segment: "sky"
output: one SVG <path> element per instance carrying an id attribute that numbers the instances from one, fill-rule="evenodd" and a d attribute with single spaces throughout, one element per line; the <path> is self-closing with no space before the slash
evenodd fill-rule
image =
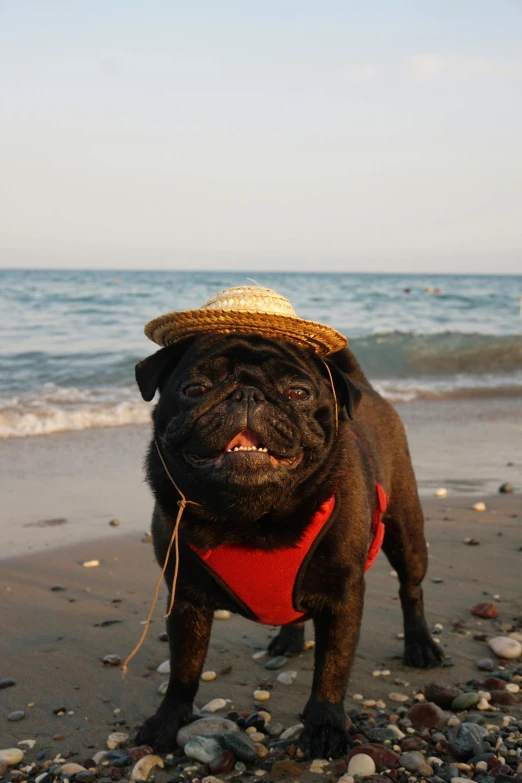
<path id="1" fill-rule="evenodd" d="M 68 0 L 0 0 L 0 267 L 130 268 L 493 273 L 522 273 L 522 4 L 517 0 L 267 0 L 263 1 L 93 0 L 72 3 Z"/>

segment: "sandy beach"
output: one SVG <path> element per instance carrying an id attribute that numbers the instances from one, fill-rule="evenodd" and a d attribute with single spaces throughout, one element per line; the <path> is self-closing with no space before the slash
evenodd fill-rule
<path id="1" fill-rule="evenodd" d="M 26 762 L 34 761 L 38 752 L 47 749 L 46 759 L 70 753 L 78 763 L 105 748 L 109 732 L 122 729 L 132 738 L 136 729 L 159 705 L 158 687 L 167 678 L 155 670 L 168 656 L 167 643 L 160 641 L 165 588 L 147 639 L 123 681 L 119 668 L 102 664 L 103 656 L 113 653 L 123 659 L 137 643 L 159 573 L 147 535 L 152 502 L 140 470 L 149 427 L 139 426 L 9 440 L 1 444 L 4 468 L 1 476 L 3 544 L 0 563 L 1 649 L 0 678 L 12 678 L 16 685 L 0 690 L 0 747 L 14 747 L 26 738 L 35 740 L 34 749 L 26 751 Z M 488 674 L 478 670 L 476 661 L 490 655 L 485 639 L 522 628 L 522 506 L 519 494 L 487 494 L 487 490 L 507 480 L 520 487 L 519 423 L 509 405 L 476 404 L 472 409 L 464 403 L 403 406 L 401 412 L 406 424 L 424 506 L 431 564 L 425 587 L 428 621 L 444 628 L 437 636 L 447 656 L 446 668 L 430 672 L 406 669 L 401 662 L 401 618 L 396 579 L 382 553 L 367 577 L 367 596 L 362 634 L 345 709 L 361 709 L 355 694 L 387 702 L 392 691 L 404 693 L 409 700 L 399 707 L 407 709 L 427 683 L 437 681 L 476 690 Z M 215 621 L 206 668 L 219 673 L 213 682 L 202 683 L 197 699 L 199 709 L 214 697 L 230 700 L 225 710 L 253 711 L 253 691 L 264 681 L 273 686 L 268 706 L 274 720 L 288 727 L 297 723 L 312 681 L 313 651 L 289 660 L 284 668 L 298 671 L 293 685 L 279 684 L 275 672 L 263 668 L 268 658 L 253 660 L 253 654 L 264 649 L 274 630 L 234 617 Z M 497 620 L 472 617 L 471 607 L 480 602 L 494 602 L 498 608 Z M 521 658 L 506 667 L 511 676 L 521 675 Z M 18 722 L 7 721 L 7 715 L 22 709 L 26 715 Z M 446 486 L 448 497 L 434 498 L 434 487 Z M 82 563 L 95 558 L 101 562 L 97 568 L 83 568 Z M 485 501 L 485 512 L 471 509 L 476 500 Z M 463 542 L 472 537 L 481 543 L 472 547 Z M 520 720 L 520 706 L 508 708 Z M 390 671 L 390 675 L 375 677 L 374 671 Z M 158 772 L 158 780 L 167 780 L 167 772 Z M 489 449 L 478 449 L 483 438 Z"/>

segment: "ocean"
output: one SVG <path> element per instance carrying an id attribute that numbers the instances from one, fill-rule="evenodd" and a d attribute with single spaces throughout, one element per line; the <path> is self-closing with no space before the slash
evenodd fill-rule
<path id="1" fill-rule="evenodd" d="M 335 274 L 133 271 L 0 270 L 0 439 L 148 422 L 151 406 L 141 401 L 134 382 L 134 364 L 158 348 L 143 336 L 144 323 L 166 312 L 200 307 L 214 293 L 228 287 L 247 284 L 250 276 L 260 285 L 275 289 L 288 298 L 299 316 L 332 325 L 349 338 L 349 345 L 378 390 L 394 403 L 425 399 L 522 396 L 522 320 L 520 316 L 522 276 Z"/>

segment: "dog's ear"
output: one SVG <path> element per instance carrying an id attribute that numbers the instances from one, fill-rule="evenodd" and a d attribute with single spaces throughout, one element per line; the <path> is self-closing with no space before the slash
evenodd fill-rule
<path id="1" fill-rule="evenodd" d="M 135 377 L 143 399 L 148 402 L 152 400 L 156 391 L 160 386 L 163 378 L 168 370 L 170 372 L 183 356 L 192 340 L 186 339 L 161 349 L 152 355 L 138 363 L 135 368 Z"/>
<path id="2" fill-rule="evenodd" d="M 338 403 L 340 409 L 345 409 L 350 419 L 354 419 L 358 407 L 362 398 L 362 393 L 360 389 L 348 376 L 346 372 L 343 368 L 343 362 L 338 360 L 337 354 L 333 354 L 322 360 L 329 369 L 331 374 Z"/>

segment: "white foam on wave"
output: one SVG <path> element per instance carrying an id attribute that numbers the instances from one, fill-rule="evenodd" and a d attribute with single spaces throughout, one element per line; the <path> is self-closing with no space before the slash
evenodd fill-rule
<path id="1" fill-rule="evenodd" d="M 70 431 L 115 427 L 133 424 L 144 424 L 150 421 L 151 408 L 132 392 L 125 389 L 113 390 L 83 390 L 72 387 L 68 388 L 58 387 L 53 384 L 46 384 L 40 397 L 17 397 L 0 400 L 0 439 L 21 438 Z"/>

